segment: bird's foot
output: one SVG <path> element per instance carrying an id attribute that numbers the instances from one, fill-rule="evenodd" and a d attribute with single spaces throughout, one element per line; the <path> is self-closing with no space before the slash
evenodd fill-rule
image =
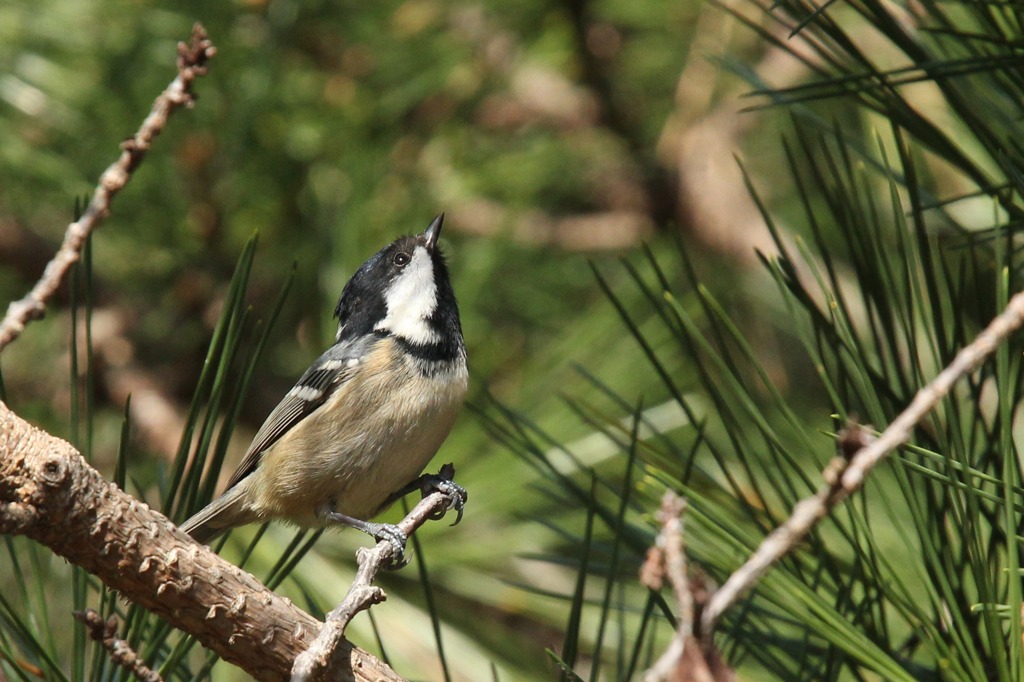
<path id="1" fill-rule="evenodd" d="M 408 565 L 410 558 L 406 554 L 407 536 L 398 526 L 393 524 L 370 522 L 345 515 L 335 511 L 329 511 L 326 515 L 329 521 L 357 529 L 373 537 L 377 542 L 386 541 L 392 546 L 392 557 L 386 567 L 389 570 L 396 570 Z"/>
<path id="2" fill-rule="evenodd" d="M 462 519 L 465 505 L 468 500 L 468 491 L 453 481 L 454 469 L 453 464 L 445 464 L 437 474 L 425 474 L 418 479 L 421 494 L 425 497 L 435 492 L 440 492 L 446 497 L 447 505 L 429 518 L 433 520 L 440 520 L 448 511 L 455 510 L 457 514 L 456 519 L 451 525 L 457 525 Z"/>

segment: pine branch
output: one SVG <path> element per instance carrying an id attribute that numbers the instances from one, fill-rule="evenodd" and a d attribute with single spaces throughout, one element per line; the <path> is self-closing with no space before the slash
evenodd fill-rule
<path id="1" fill-rule="evenodd" d="M 168 623 L 196 637 L 202 644 L 259 680 L 287 680 L 295 657 L 308 648 L 323 624 L 262 585 L 257 579 L 192 540 L 163 516 L 106 481 L 70 444 L 28 424 L 0 402 L 0 533 L 27 536 L 91 573 L 124 596 L 165 619 Z M 387 665 L 343 639 L 334 666 L 317 679 L 352 680 L 401 680 Z"/>
<path id="2" fill-rule="evenodd" d="M 854 454 L 848 459 L 839 456 L 825 471 L 826 485 L 813 496 L 798 503 L 787 521 L 768 535 L 743 566 L 736 570 L 711 598 L 702 616 L 701 630 L 704 636 L 710 636 L 716 623 L 723 613 L 740 599 L 780 559 L 793 550 L 820 520 L 828 516 L 832 509 L 863 486 L 867 475 L 892 451 L 909 440 L 915 426 L 946 396 L 957 381 L 972 371 L 1006 339 L 1024 323 L 1024 291 L 1012 296 L 1004 310 L 971 343 L 960 351 L 949 365 L 930 383 L 918 391 L 911 403 L 877 438 L 871 439 L 863 432 Z"/>

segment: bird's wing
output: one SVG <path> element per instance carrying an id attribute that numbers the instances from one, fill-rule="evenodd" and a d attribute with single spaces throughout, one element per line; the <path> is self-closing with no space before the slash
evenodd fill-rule
<path id="1" fill-rule="evenodd" d="M 366 337 L 336 344 L 323 353 L 303 375 L 295 385 L 269 415 L 255 436 L 238 468 L 230 478 L 228 490 L 255 470 L 264 452 L 300 421 L 324 404 L 337 389 L 351 379 L 358 368 L 358 363 L 351 361 L 360 359 L 376 339 Z"/>

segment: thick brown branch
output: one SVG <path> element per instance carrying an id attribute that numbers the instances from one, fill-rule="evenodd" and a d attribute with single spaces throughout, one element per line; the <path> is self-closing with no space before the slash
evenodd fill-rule
<path id="1" fill-rule="evenodd" d="M 251 575 L 224 560 L 177 529 L 166 517 L 141 503 L 101 477 L 70 444 L 29 425 L 0 402 L 0 533 L 27 536 L 90 572 L 135 603 L 149 609 L 259 680 L 287 680 L 295 657 L 310 646 L 322 623 L 269 590 Z M 347 680 L 401 680 L 391 669 L 369 654 L 343 640 L 336 668 L 324 673 L 322 679 Z"/>
<path id="2" fill-rule="evenodd" d="M 68 226 L 60 249 L 46 267 L 42 276 L 25 297 L 10 304 L 0 327 L 0 351 L 19 336 L 28 322 L 42 317 L 48 300 L 53 296 L 69 270 L 77 261 L 87 238 L 109 214 L 111 201 L 125 186 L 151 146 L 153 140 L 164 128 L 171 113 L 182 106 L 191 106 L 194 100 L 191 88 L 195 79 L 206 73 L 208 60 L 214 56 L 216 49 L 208 39 L 202 26 L 198 23 L 194 26 L 190 45 L 179 43 L 177 65 L 179 74 L 155 100 L 151 111 L 133 137 L 122 143 L 120 157 L 103 172 L 89 204 L 79 219 Z"/>

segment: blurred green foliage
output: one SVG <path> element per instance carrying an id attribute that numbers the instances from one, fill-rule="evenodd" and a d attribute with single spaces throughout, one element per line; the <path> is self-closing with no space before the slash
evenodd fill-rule
<path id="1" fill-rule="evenodd" d="M 656 531 L 652 516 L 664 488 L 682 489 L 691 500 L 688 549 L 710 584 L 725 577 L 800 497 L 816 488 L 842 418 L 858 413 L 881 427 L 998 308 L 1018 281 L 1015 243 L 994 238 L 1020 220 L 1019 136 L 1018 21 L 1009 8 L 968 2 L 903 6 L 864 0 L 821 8 L 798 2 L 704 5 L 695 1 L 323 2 L 289 0 L 173 3 L 9 0 L 0 9 L 0 297 L 13 301 L 33 283 L 70 219 L 75 197 L 85 194 L 173 75 L 174 46 L 200 20 L 219 49 L 193 110 L 176 114 L 92 241 L 92 279 L 79 276 L 74 302 L 90 299 L 93 358 L 83 328 L 73 335 L 68 291 L 3 356 L 7 398 L 18 413 L 75 442 L 134 495 L 184 517 L 183 499 L 217 480 L 176 445 L 191 403 L 209 439 L 211 457 L 231 467 L 266 414 L 335 333 L 329 314 L 346 279 L 362 260 L 398 234 L 421 230 L 437 211 L 447 211 L 445 238 L 471 359 L 472 404 L 436 461 L 454 461 L 470 496 L 466 520 L 456 529 L 433 523 L 416 536 L 436 608 L 428 608 L 422 576 L 409 569 L 382 578 L 391 600 L 352 625 L 351 637 L 415 679 L 517 679 L 629 679 L 659 655 L 676 614 L 671 598 L 639 587 L 636 570 Z M 1017 537 L 1020 485 L 1014 462 L 1020 366 L 1014 349 L 953 398 L 864 497 L 840 512 L 725 622 L 717 644 L 750 679 L 1014 679 L 1020 652 Z M 69 605 L 98 601 L 87 580 L 37 547 L 15 539 L 0 563 L 0 653 L 9 676 L 29 676 L 17 661 L 42 666 L 50 679 L 117 676 L 68 624 Z M 351 577 L 355 534 L 328 534 L 310 550 L 287 528 L 235 532 L 221 551 L 318 616 L 339 602 Z M 155 621 L 104 596 L 107 609 L 120 609 L 133 645 L 171 677 L 189 679 L 213 662 Z M 210 348 L 229 373 L 212 386 L 199 378 Z M 236 320 L 229 342 L 216 333 L 218 320 Z M 267 327 L 286 281 L 291 287 L 274 325 Z M 748 176 L 722 172 L 740 155 Z M 280 562 L 309 550 L 289 575 Z M 762 203 L 744 208 L 747 181 Z M 168 413 L 140 406 L 155 393 Z M 238 673 L 218 664 L 212 676 L 232 680 Z M 431 619 L 440 619 L 445 669 Z M 121 443 L 127 394 L 134 410 Z"/>
<path id="2" fill-rule="evenodd" d="M 567 422 L 572 412 L 558 405 L 556 394 L 579 381 L 569 363 L 593 359 L 594 371 L 630 391 L 643 390 L 630 368 L 642 355 L 616 325 L 585 261 L 603 252 L 560 240 L 550 224 L 558 219 L 642 203 L 644 175 L 660 173 L 651 153 L 633 154 L 637 143 L 652 150 L 673 95 L 696 5 L 658 2 L 638 12 L 626 2 L 598 8 L 613 47 L 606 64 L 633 140 L 601 124 L 602 108 L 586 87 L 571 6 L 539 2 L 456 4 L 420 0 L 381 3 L 327 2 L 142 3 L 42 1 L 0 5 L 0 219 L 14 244 L 0 271 L 0 297 L 13 301 L 31 285 L 70 220 L 73 198 L 86 194 L 173 75 L 174 46 L 200 20 L 219 50 L 208 75 L 198 82 L 196 107 L 175 115 L 93 241 L 95 326 L 97 330 L 92 455 L 103 471 L 113 471 L 125 400 L 113 377 L 132 371 L 182 415 L 188 407 L 237 256 L 254 232 L 261 236 L 246 294 L 255 318 L 266 318 L 284 281 L 294 269 L 294 282 L 252 381 L 227 466 L 231 466 L 256 426 L 334 333 L 330 312 L 344 282 L 362 260 L 396 235 L 420 230 L 438 210 L 448 212 L 445 238 L 471 357 L 474 391 L 487 390 L 515 404 L 532 404 L 543 419 Z M 559 642 L 560 603 L 536 604 L 515 585 L 534 569 L 509 561 L 520 552 L 540 549 L 535 529 L 515 517 L 535 503 L 527 472 L 466 417 L 438 458 L 456 460 L 461 481 L 473 491 L 469 517 L 458 529 L 425 529 L 421 554 L 439 588 L 449 637 L 461 642 L 449 656 L 472 678 L 493 659 L 517 676 L 550 669 L 541 649 Z M 12 407 L 59 435 L 72 436 L 71 400 L 85 401 L 85 390 L 68 393 L 68 298 L 64 297 L 5 354 L 3 371 Z M 171 469 L 155 438 L 135 419 L 126 462 L 128 491 L 158 505 Z M 383 631 L 415 622 L 423 591 L 410 571 L 387 577 L 392 616 L 381 615 Z M 348 582 L 342 567 L 328 586 L 299 576 L 281 588 L 313 610 L 330 609 Z M 348 565 L 357 539 L 344 534 L 317 545 L 323 559 Z M 482 617 L 495 625 L 482 646 L 473 643 Z M 252 560 L 273 563 L 279 544 L 259 550 Z M 433 649 L 429 628 L 413 626 L 427 653 Z M 619 252 L 640 242 L 627 234 L 617 240 Z M 431 667 L 417 664 L 403 669 L 432 678 Z M 533 657 L 517 655 L 530 642 L 543 645 Z M 364 622 L 355 639 L 370 647 Z M 393 654 L 419 660 L 415 647 Z M 302 563 L 317 576 L 317 558 Z M 54 617 L 66 617 L 57 595 Z"/>
<path id="3" fill-rule="evenodd" d="M 132 343 L 140 361 L 169 383 L 174 395 L 187 397 L 195 371 L 179 371 L 197 360 L 211 324 L 208 306 L 230 272 L 241 245 L 256 231 L 268 246 L 252 283 L 252 301 L 264 301 L 293 263 L 297 265 L 296 303 L 286 308 L 278 333 L 301 344 L 275 343 L 269 368 L 280 381 L 288 381 L 333 333 L 327 314 L 346 278 L 363 259 L 396 234 L 420 229 L 438 210 L 449 210 L 452 262 L 478 377 L 511 387 L 538 343 L 557 335 L 598 298 L 583 262 L 559 249 L 525 245 L 511 234 L 514 222 L 536 206 L 556 216 L 602 207 L 598 179 L 630 161 L 619 139 L 599 126 L 552 125 L 509 96 L 509 88 L 535 89 L 522 97 L 544 98 L 548 93 L 521 74 L 532 69 L 546 73 L 556 92 L 572 90 L 578 67 L 566 10 L 546 3 L 449 6 L 444 3 L 306 3 L 277 0 L 267 3 L 178 3 L 172 9 L 131 3 L 5 3 L 0 68 L 4 74 L 0 169 L 6 178 L 2 196 L 5 215 L 20 228 L 55 242 L 68 218 L 70 198 L 91 191 L 93 181 L 169 79 L 174 41 L 187 35 L 193 20 L 203 21 L 220 52 L 199 90 L 200 105 L 174 122 L 116 207 L 116 213 L 97 244 L 98 298 L 116 301 L 131 313 Z M 673 43 L 685 32 L 687 13 L 664 2 L 641 13 L 612 14 L 646 51 L 661 55 L 659 63 L 621 59 L 623 98 L 637 120 L 637 134 L 652 146 L 658 131 L 643 109 L 668 110 L 680 57 Z M 480 222 L 458 217 L 474 202 L 494 202 L 504 208 L 476 239 L 457 235 L 459 225 Z M 264 413 L 284 384 L 267 382 L 252 415 Z M 18 295 L 34 272 L 26 272 L 2 291 L 9 298 Z M 503 343 L 487 342 L 494 327 Z M 540 227 L 533 241 L 547 239 Z M 527 118 L 503 122 L 502 115 Z"/>

